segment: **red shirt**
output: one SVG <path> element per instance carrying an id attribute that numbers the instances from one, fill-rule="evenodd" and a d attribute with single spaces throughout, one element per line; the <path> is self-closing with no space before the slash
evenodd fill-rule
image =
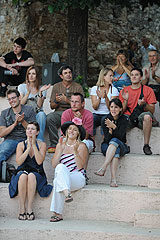
<path id="1" fill-rule="evenodd" d="M 83 109 L 81 113 L 82 115 L 82 124 L 86 131 L 89 135 L 93 136 L 93 115 L 89 110 Z M 74 116 L 72 109 L 71 108 L 66 110 L 65 110 L 62 115 L 61 118 L 61 126 L 64 122 L 69 121 L 73 121 L 71 120 L 75 117 Z"/>
<path id="2" fill-rule="evenodd" d="M 141 87 L 140 87 L 137 89 L 132 89 L 132 87 L 130 86 L 128 86 L 124 88 L 125 93 L 127 90 L 129 94 L 128 103 L 127 107 L 129 108 L 130 112 L 129 112 L 127 108 L 125 112 L 123 113 L 129 115 L 131 114 L 131 113 L 137 105 L 141 92 Z M 145 85 L 143 87 L 143 91 L 144 99 L 147 104 L 156 104 L 156 99 L 153 89 Z M 123 104 L 124 100 L 122 96 L 122 91 L 121 89 L 119 96 L 119 98 L 122 102 Z"/>

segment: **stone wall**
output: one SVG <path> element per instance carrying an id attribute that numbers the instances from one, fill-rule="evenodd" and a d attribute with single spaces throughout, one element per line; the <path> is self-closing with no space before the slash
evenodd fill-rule
<path id="1" fill-rule="evenodd" d="M 131 8 L 116 6 L 108 4 L 104 1 L 101 5 L 94 13 L 90 13 L 89 18 L 88 57 L 88 61 L 89 65 L 88 70 L 88 82 L 90 86 L 96 82 L 98 74 L 102 66 L 110 65 L 114 64 L 117 50 L 121 48 L 127 48 L 128 40 L 137 40 L 139 47 L 141 46 L 141 37 L 147 35 L 151 40 L 152 44 L 156 46 L 159 50 L 160 24 L 160 9 L 157 5 L 149 6 L 142 11 L 142 8 L 139 4 L 138 0 L 134 0 L 130 7 Z M 67 21 L 65 13 L 59 13 L 49 14 L 47 6 L 44 5 L 39 2 L 36 2 L 25 8 L 22 6 L 13 6 L 10 0 L 0 0 L 0 54 L 3 54 L 12 49 L 12 40 L 19 36 L 25 37 L 28 43 L 27 48 L 33 55 L 36 63 L 39 66 L 49 62 L 53 52 L 59 52 L 61 62 L 65 62 L 67 57 Z"/>

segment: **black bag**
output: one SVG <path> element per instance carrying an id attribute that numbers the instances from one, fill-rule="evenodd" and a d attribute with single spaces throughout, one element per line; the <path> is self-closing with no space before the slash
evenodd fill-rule
<path id="1" fill-rule="evenodd" d="M 2 164 L 2 172 L 1 181 L 4 182 L 8 183 L 10 182 L 12 177 L 15 173 L 16 169 L 14 165 L 10 164 L 5 161 L 3 161 Z"/>
<path id="2" fill-rule="evenodd" d="M 129 118 L 132 123 L 133 123 L 135 127 L 138 126 L 138 118 L 140 114 L 144 112 L 144 106 L 140 106 L 137 102 L 137 105 L 134 109 Z M 142 99 L 144 97 L 143 92 L 143 84 L 141 87 L 141 93 L 139 99 Z"/>

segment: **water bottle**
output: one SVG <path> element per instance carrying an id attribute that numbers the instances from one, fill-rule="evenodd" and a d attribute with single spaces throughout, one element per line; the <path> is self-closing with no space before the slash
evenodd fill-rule
<path id="1" fill-rule="evenodd" d="M 4 73 L 4 75 L 12 75 L 12 71 L 8 70 L 5 70 Z"/>

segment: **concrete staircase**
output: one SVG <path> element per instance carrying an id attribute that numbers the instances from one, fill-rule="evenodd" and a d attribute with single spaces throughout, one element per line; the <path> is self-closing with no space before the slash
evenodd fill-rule
<path id="1" fill-rule="evenodd" d="M 73 193 L 74 202 L 65 205 L 64 212 L 64 220 L 58 223 L 50 223 L 49 219 L 51 215 L 49 211 L 51 199 L 51 195 L 47 198 L 40 198 L 38 194 L 36 195 L 33 208 L 37 219 L 33 222 L 27 221 L 20 221 L 17 219 L 18 213 L 18 197 L 10 200 L 8 192 L 8 184 L 4 183 L 0 183 L 0 194 L 1 198 L 0 205 L 0 240 L 9 239 L 28 240 L 28 239 L 37 240 L 49 240 L 53 239 L 57 240 L 62 239 L 68 240 L 75 239 L 88 240 L 86 239 L 101 240 L 160 240 L 160 161 L 159 134 L 160 128 L 152 128 L 151 146 L 154 154 L 151 156 L 147 156 L 142 153 L 143 141 L 142 131 L 136 128 L 127 133 L 127 139 L 131 149 L 131 153 L 126 155 L 119 161 L 119 165 L 117 173 L 117 177 L 119 188 L 109 188 L 110 176 L 109 168 L 104 177 L 97 177 L 94 173 L 101 165 L 104 160 L 104 156 L 100 152 L 100 144 L 102 140 L 100 133 L 100 129 L 98 129 L 96 139 L 96 152 L 90 155 L 87 173 L 89 180 L 89 185 L 82 189 Z M 47 153 L 44 165 L 49 183 L 53 181 L 54 171 L 51 166 L 51 159 L 53 155 Z M 8 106 L 5 99 L 0 99 L 0 111 Z M 45 107 L 46 113 L 49 113 L 48 100 L 46 98 Z M 15 164 L 15 154 L 7 161 Z M 49 147 L 48 135 L 47 132 L 45 138 Z M 86 107 L 90 109 L 90 101 L 88 100 Z"/>

